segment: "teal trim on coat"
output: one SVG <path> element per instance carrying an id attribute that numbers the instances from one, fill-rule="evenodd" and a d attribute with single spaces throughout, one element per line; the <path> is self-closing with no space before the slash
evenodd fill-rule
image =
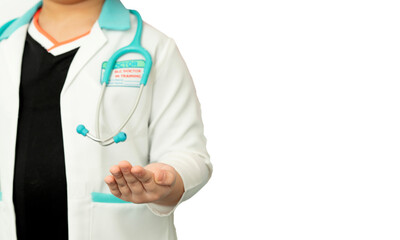
<path id="1" fill-rule="evenodd" d="M 111 194 L 103 193 L 93 192 L 92 195 L 92 200 L 93 202 L 104 203 L 132 203 L 130 202 L 124 201 L 118 198 Z"/>
<path id="2" fill-rule="evenodd" d="M 30 23 L 34 15 L 37 11 L 42 5 L 42 2 L 39 2 L 33 7 L 29 10 L 22 16 L 21 17 L 14 20 L 9 25 L 10 21 L 8 24 L 3 31 L 4 32 L 0 32 L 0 41 L 8 38 L 20 27 Z M 3 27 L 0 29 L 3 29 L 4 25 Z"/>
<path id="3" fill-rule="evenodd" d="M 18 19 L 14 19 L 10 21 L 4 24 L 4 25 L 0 27 L 0 41 L 4 39 L 6 39 L 2 37 L 4 32 L 7 30 L 10 25 L 13 25 L 11 24 L 17 20 Z"/>
<path id="4" fill-rule="evenodd" d="M 114 30 L 125 31 L 130 29 L 131 27 L 130 18 L 130 14 L 129 10 L 125 8 L 123 4 L 118 0 L 106 0 L 103 6 L 102 11 L 100 15 L 98 20 L 99 26 L 103 29 Z"/>

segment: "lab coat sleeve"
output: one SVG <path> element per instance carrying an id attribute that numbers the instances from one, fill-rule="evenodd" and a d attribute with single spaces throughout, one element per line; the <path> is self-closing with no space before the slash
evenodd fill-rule
<path id="1" fill-rule="evenodd" d="M 170 165 L 175 168 L 182 178 L 185 191 L 180 201 L 176 206 L 168 207 L 159 205 L 152 203 L 148 204 L 149 209 L 155 214 L 161 216 L 165 216 L 171 214 L 180 203 L 190 198 L 206 184 L 211 176 L 212 170 L 212 166 L 206 148 L 206 139 L 203 132 L 203 127 L 200 106 L 191 76 L 183 59 L 174 41 L 168 38 L 164 47 L 157 56 L 153 74 L 155 74 L 152 97 L 153 95 L 149 127 L 150 145 L 150 161 L 164 163 Z"/>

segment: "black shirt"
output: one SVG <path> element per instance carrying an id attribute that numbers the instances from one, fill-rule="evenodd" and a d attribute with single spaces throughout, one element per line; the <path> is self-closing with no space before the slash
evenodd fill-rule
<path id="1" fill-rule="evenodd" d="M 14 177 L 14 190 L 13 199 L 15 207 L 17 232 L 18 240 L 33 239 L 47 239 L 68 240 L 67 195 L 67 189 L 60 108 L 60 95 L 71 63 L 78 49 L 56 56 L 49 53 L 28 34 L 25 45 L 23 57 L 21 74 L 19 115 L 17 137 Z"/>

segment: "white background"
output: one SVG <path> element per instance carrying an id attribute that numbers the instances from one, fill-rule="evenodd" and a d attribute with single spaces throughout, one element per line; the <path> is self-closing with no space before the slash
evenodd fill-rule
<path id="1" fill-rule="evenodd" d="M 208 185 L 189 201 L 184 203 L 177 209 L 175 218 L 178 235 L 182 240 L 227 239 L 304 239 L 308 240 L 345 239 L 400 239 L 400 150 L 400 83 L 400 6 L 397 1 L 375 0 L 296 1 L 292 0 L 268 1 L 206 0 L 200 1 L 168 0 L 150 0 L 142 1 L 124 0 L 125 5 L 141 12 L 144 20 L 176 40 L 193 76 L 202 107 L 208 145 L 214 167 L 214 174 Z M 0 23 L 28 8 L 34 0 L 0 0 Z"/>

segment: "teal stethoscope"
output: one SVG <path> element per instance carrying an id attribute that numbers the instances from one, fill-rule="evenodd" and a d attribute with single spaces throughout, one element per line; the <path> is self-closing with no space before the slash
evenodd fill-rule
<path id="1" fill-rule="evenodd" d="M 148 78 L 152 65 L 152 59 L 148 51 L 141 46 L 141 39 L 143 24 L 142 19 L 139 13 L 133 9 L 129 11 L 136 16 L 137 20 L 137 28 L 135 36 L 132 42 L 127 46 L 122 48 L 117 51 L 112 55 L 107 63 L 102 80 L 101 81 L 102 87 L 100 95 L 97 106 L 95 128 L 96 126 L 97 136 L 90 134 L 88 130 L 82 124 L 77 127 L 77 132 L 82 135 L 88 137 L 94 141 L 99 143 L 104 146 L 110 145 L 114 143 L 124 142 L 127 138 L 127 135 L 121 131 L 127 124 L 134 113 L 139 103 L 143 90 L 143 89 L 147 82 Z M 112 71 L 118 59 L 122 56 L 129 53 L 138 53 L 142 55 L 145 59 L 145 64 L 140 84 L 139 92 L 137 96 L 136 101 L 125 121 L 121 125 L 118 130 L 114 134 L 110 136 L 105 138 L 101 138 L 100 135 L 99 127 L 100 109 L 106 87 L 109 83 Z"/>

